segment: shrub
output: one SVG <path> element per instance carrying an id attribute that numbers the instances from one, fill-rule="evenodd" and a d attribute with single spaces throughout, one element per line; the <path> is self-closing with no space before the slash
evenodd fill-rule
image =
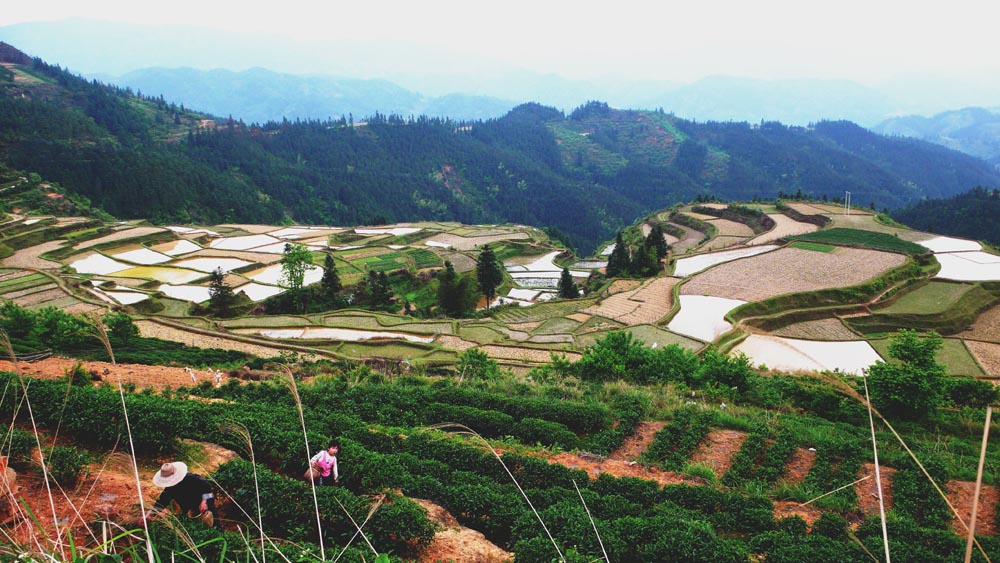
<path id="1" fill-rule="evenodd" d="M 37 444 L 34 435 L 31 433 L 20 429 L 14 428 L 10 434 L 9 455 L 9 464 L 16 469 L 27 469 L 34 462 L 33 453 Z"/>
<path id="2" fill-rule="evenodd" d="M 55 446 L 46 458 L 49 477 L 64 487 L 74 487 L 83 473 L 85 468 L 90 463 L 91 458 L 89 453 L 71 446 Z"/>
<path id="3" fill-rule="evenodd" d="M 978 380 L 967 377 L 950 377 L 942 380 L 942 393 L 947 401 L 957 407 L 984 408 L 1000 399 L 1000 392 L 994 384 L 988 381 Z"/>

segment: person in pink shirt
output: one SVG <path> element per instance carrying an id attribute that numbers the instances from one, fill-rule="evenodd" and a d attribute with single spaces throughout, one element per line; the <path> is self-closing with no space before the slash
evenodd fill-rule
<path id="1" fill-rule="evenodd" d="M 317 471 L 319 476 L 316 480 L 316 485 L 339 485 L 339 475 L 337 458 L 336 456 L 339 451 L 339 444 L 337 440 L 331 440 L 325 450 L 321 450 L 310 459 L 310 467 Z"/>

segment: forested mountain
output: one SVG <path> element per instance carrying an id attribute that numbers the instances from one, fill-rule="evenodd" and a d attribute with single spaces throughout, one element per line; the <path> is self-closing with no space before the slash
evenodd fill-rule
<path id="1" fill-rule="evenodd" d="M 987 163 L 924 142 L 883 138 L 847 122 L 822 123 L 812 128 L 787 127 L 777 123 L 695 123 L 658 111 L 621 111 L 593 101 L 569 114 L 535 104 L 523 104 L 497 120 L 460 122 L 426 117 L 408 119 L 376 113 L 370 118 L 269 122 L 258 126 L 228 119 L 212 120 L 161 98 L 150 98 L 76 77 L 36 59 L 30 64 L 5 63 L 0 75 L 0 159 L 16 168 L 37 173 L 83 195 L 118 217 L 146 217 L 159 221 L 239 221 L 356 224 L 436 219 L 478 223 L 513 222 L 558 228 L 586 252 L 645 213 L 702 195 L 733 199 L 774 198 L 781 192 L 835 198 L 850 190 L 855 203 L 897 208 L 925 197 L 947 197 L 977 185 L 1000 186 L 1000 175 Z"/>
<path id="2" fill-rule="evenodd" d="M 981 187 L 977 187 L 969 191 L 949 198 L 924 200 L 912 206 L 893 213 L 892 218 L 914 228 L 936 233 L 984 241 L 1000 247 L 1000 190 L 996 189 L 989 190 Z"/>
<path id="3" fill-rule="evenodd" d="M 940 113 L 931 117 L 915 116 L 898 117 L 884 121 L 874 128 L 878 132 L 888 135 L 895 135 L 919 139 L 934 143 L 981 158 L 1000 167 L 1000 113 L 993 109 L 971 107 L 958 110 Z"/>

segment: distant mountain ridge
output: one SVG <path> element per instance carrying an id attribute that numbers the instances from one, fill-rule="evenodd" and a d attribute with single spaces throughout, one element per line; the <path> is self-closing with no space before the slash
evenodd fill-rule
<path id="1" fill-rule="evenodd" d="M 456 94 L 440 97 L 425 97 L 382 79 L 353 79 L 319 75 L 295 75 L 254 68 L 239 72 L 221 69 L 207 71 L 190 68 L 148 68 L 117 76 L 96 75 L 102 81 L 128 87 L 148 95 L 159 96 L 222 117 L 230 115 L 248 122 L 261 123 L 286 119 L 325 119 L 351 115 L 358 117 L 380 113 L 406 115 L 423 115 L 461 119 L 487 119 L 501 116 L 515 106 L 516 102 L 483 96 Z"/>
<path id="2" fill-rule="evenodd" d="M 981 158 L 1000 168 L 1000 108 L 969 107 L 962 109 L 940 113 L 931 117 L 915 116 L 899 117 L 883 121 L 873 129 L 885 135 L 895 135 L 915 138 L 934 143 Z"/>
<path id="3" fill-rule="evenodd" d="M 5 65 L 0 72 L 0 161 L 56 182 L 120 217 L 198 223 L 295 221 L 308 224 L 377 224 L 423 220 L 460 221 L 466 223 L 519 223 L 558 229 L 586 254 L 642 215 L 701 196 L 730 200 L 773 199 L 783 193 L 817 197 L 839 197 L 849 190 L 856 204 L 895 208 L 929 197 L 948 197 L 976 186 L 1000 187 L 1000 172 L 983 161 L 921 141 L 882 137 L 849 122 L 821 122 L 812 127 L 790 127 L 778 123 L 692 122 L 661 111 L 617 110 L 602 102 L 590 102 L 567 114 L 539 104 L 522 104 L 498 119 L 459 122 L 423 116 L 412 118 L 378 112 L 349 119 L 274 121 L 255 128 L 238 119 L 212 119 L 158 96 L 141 97 L 124 88 L 105 86 L 34 59 L 30 65 Z"/>

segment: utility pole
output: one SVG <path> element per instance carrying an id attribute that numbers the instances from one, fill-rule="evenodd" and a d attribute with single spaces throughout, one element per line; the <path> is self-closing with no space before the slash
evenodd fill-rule
<path id="1" fill-rule="evenodd" d="M 847 191 L 845 191 L 845 203 L 844 210 L 845 210 L 844 214 L 846 215 L 850 215 L 851 196 L 851 192 Z"/>

